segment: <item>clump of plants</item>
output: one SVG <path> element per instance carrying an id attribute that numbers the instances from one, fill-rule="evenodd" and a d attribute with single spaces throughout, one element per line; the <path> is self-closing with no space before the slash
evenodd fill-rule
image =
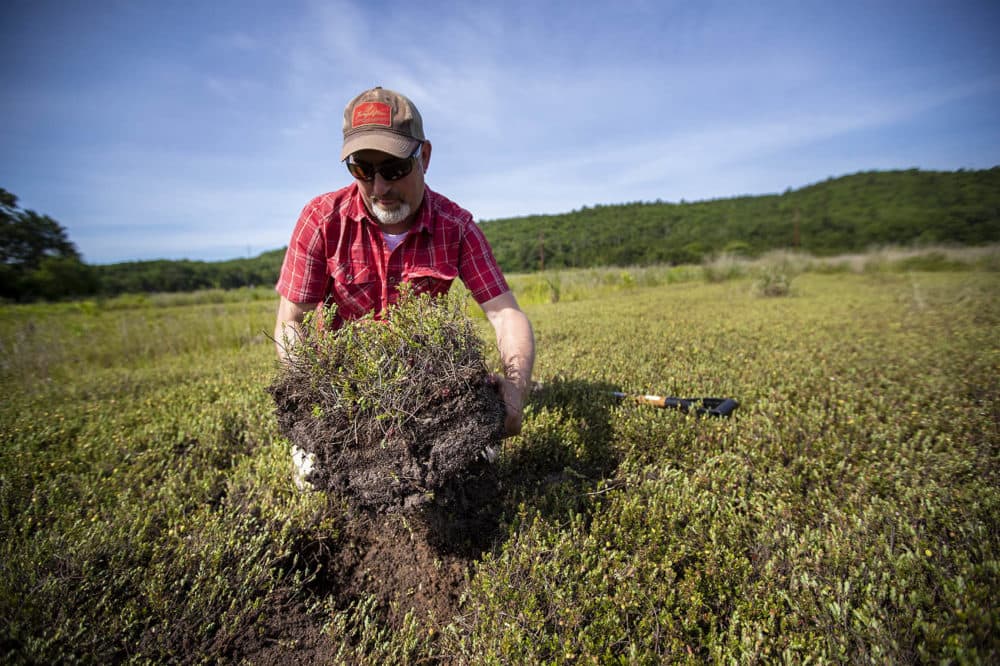
<path id="1" fill-rule="evenodd" d="M 753 290 L 757 295 L 765 297 L 773 297 L 788 296 L 791 292 L 791 284 L 795 277 L 806 269 L 804 258 L 790 253 L 778 252 L 772 252 L 763 258 L 754 272 L 755 276 Z"/>
<path id="2" fill-rule="evenodd" d="M 488 370 L 480 337 L 465 312 L 462 300 L 455 296 L 433 298 L 403 290 L 399 302 L 380 319 L 370 315 L 347 323 L 336 331 L 329 330 L 335 312 L 325 311 L 326 330 L 312 317 L 306 319 L 302 336 L 269 389 L 276 402 L 279 427 L 292 444 L 315 456 L 315 466 L 307 479 L 315 488 L 335 493 L 362 508 L 387 512 L 423 505 L 442 489 L 452 488 L 474 475 L 489 450 L 495 450 L 503 435 L 504 404 Z"/>

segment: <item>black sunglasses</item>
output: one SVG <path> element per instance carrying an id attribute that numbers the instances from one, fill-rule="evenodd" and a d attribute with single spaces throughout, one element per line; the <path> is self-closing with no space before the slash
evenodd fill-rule
<path id="1" fill-rule="evenodd" d="M 421 145 L 420 143 L 409 157 L 387 160 L 377 165 L 358 160 L 352 155 L 348 157 L 346 164 L 349 172 L 356 179 L 364 181 L 373 181 L 377 172 L 385 181 L 396 181 L 409 175 L 412 170 L 415 160 L 420 153 Z"/>

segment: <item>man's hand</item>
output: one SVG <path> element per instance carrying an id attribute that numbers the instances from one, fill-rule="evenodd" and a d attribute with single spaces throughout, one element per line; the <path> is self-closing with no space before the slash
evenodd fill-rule
<path id="1" fill-rule="evenodd" d="M 524 405 L 527 397 L 527 389 L 521 389 L 513 382 L 498 374 L 494 374 L 489 377 L 491 383 L 496 386 L 502 397 L 506 408 L 505 427 L 505 434 L 509 437 L 520 434 L 522 426 Z"/>

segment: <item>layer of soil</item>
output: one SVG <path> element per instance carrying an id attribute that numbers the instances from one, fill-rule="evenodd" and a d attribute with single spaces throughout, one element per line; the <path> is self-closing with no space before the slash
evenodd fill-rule
<path id="1" fill-rule="evenodd" d="M 369 412 L 354 417 L 352 436 L 360 429 L 372 434 L 357 441 L 343 442 L 344 424 L 330 422 L 331 417 L 343 420 L 352 416 L 339 411 L 317 409 L 317 397 L 295 382 L 295 376 L 279 379 L 270 389 L 276 403 L 279 426 L 292 443 L 315 457 L 315 469 L 307 478 L 314 488 L 337 495 L 356 508 L 381 513 L 412 510 L 432 501 L 436 493 L 465 480 L 490 449 L 498 448 L 503 436 L 504 404 L 498 390 L 484 374 L 474 378 L 464 378 L 438 390 L 438 394 L 402 423 L 381 431 L 377 427 L 380 415 Z"/>
<path id="2" fill-rule="evenodd" d="M 245 663 L 263 666 L 305 665 L 335 663 L 337 647 L 322 631 L 322 622 L 308 612 L 303 602 L 286 595 L 273 601 L 262 615 L 259 623 L 254 624 L 228 638 L 224 646 L 215 646 L 211 653 L 224 663 Z"/>

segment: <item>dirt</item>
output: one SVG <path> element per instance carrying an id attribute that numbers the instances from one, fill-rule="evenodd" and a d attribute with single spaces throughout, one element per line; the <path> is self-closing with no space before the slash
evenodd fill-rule
<path id="1" fill-rule="evenodd" d="M 341 495 L 356 507 L 382 513 L 414 509 L 434 499 L 434 494 L 455 483 L 461 483 L 468 473 L 485 455 L 486 449 L 499 447 L 505 409 L 496 389 L 484 382 L 453 397 L 431 404 L 404 427 L 391 430 L 381 441 L 364 448 L 342 449 L 336 442 L 309 437 L 291 441 L 317 456 L 316 471 L 307 479 L 317 488 Z"/>
<path id="2" fill-rule="evenodd" d="M 277 666 L 334 663 L 337 647 L 322 631 L 322 624 L 307 611 L 304 603 L 285 593 L 273 599 L 255 623 L 227 638 L 224 644 L 214 646 L 207 653 L 222 663 L 251 664 L 258 666 Z M 196 660 L 201 663 L 201 656 Z"/>
<path id="3" fill-rule="evenodd" d="M 497 534 L 500 515 L 500 485 L 494 469 L 484 461 L 467 470 L 460 483 L 452 483 L 431 502 L 426 503 L 418 509 L 390 514 L 367 511 L 353 513 L 342 523 L 335 544 L 306 544 L 300 560 L 307 565 L 311 561 L 325 565 L 309 587 L 310 592 L 319 595 L 332 594 L 339 608 L 345 608 L 365 596 L 372 596 L 389 627 L 399 628 L 408 611 L 446 624 L 459 610 L 459 601 L 473 562 L 491 547 Z"/>
<path id="4" fill-rule="evenodd" d="M 497 450 L 502 439 L 505 407 L 498 390 L 483 368 L 458 368 L 454 377 L 435 379 L 413 389 L 423 393 L 427 398 L 403 419 L 385 420 L 386 411 L 345 408 L 338 395 L 330 396 L 311 390 L 300 374 L 288 373 L 281 376 L 270 388 L 281 430 L 292 443 L 315 457 L 315 470 L 306 478 L 315 488 L 341 497 L 356 509 L 384 513 L 413 510 L 434 500 L 435 494 L 462 483 L 490 449 Z"/>
<path id="5" fill-rule="evenodd" d="M 438 632 L 461 612 L 462 599 L 475 561 L 494 544 L 499 532 L 500 483 L 493 467 L 485 462 L 476 464 L 463 475 L 461 483 L 452 483 L 432 501 L 414 510 L 385 514 L 368 511 L 352 512 L 341 521 L 335 534 L 325 538 L 303 534 L 295 541 L 291 554 L 281 566 L 289 577 L 297 571 L 310 576 L 304 589 L 286 591 L 272 598 L 255 621 L 210 651 L 232 663 L 252 663 L 267 666 L 283 664 L 336 663 L 339 646 L 322 628 L 332 618 L 307 610 L 307 600 L 332 598 L 335 613 L 352 612 L 360 601 L 373 599 L 376 622 L 394 631 L 403 628 L 407 614 L 411 612 L 429 628 Z M 331 506 L 339 503 L 331 498 Z"/>

